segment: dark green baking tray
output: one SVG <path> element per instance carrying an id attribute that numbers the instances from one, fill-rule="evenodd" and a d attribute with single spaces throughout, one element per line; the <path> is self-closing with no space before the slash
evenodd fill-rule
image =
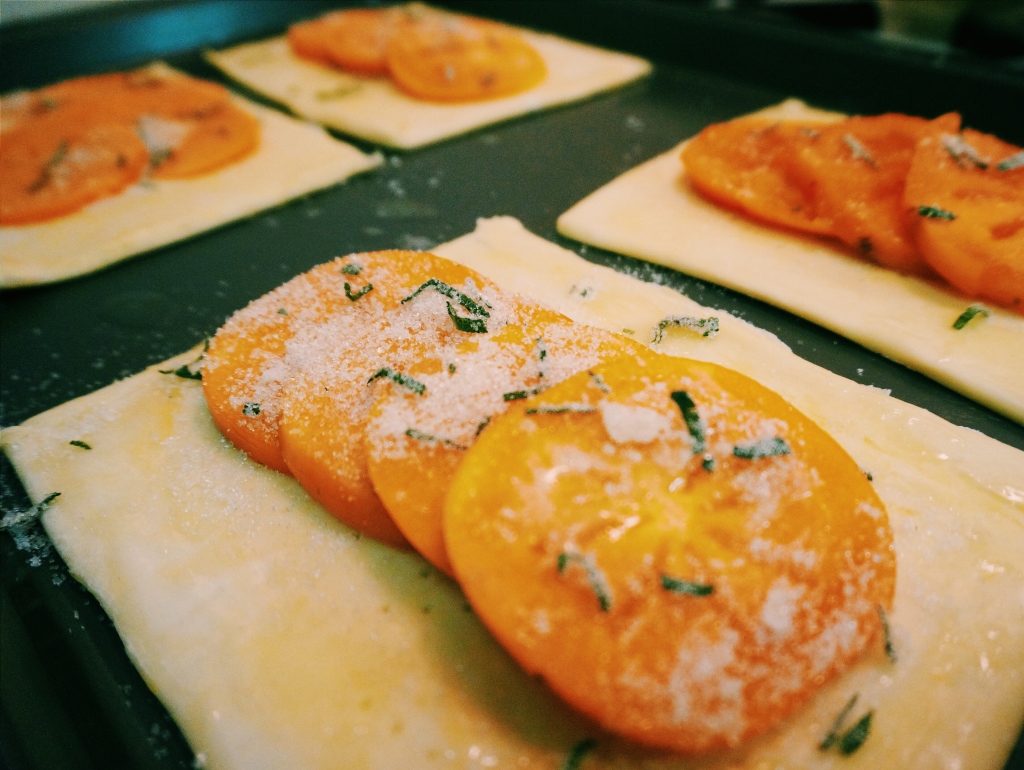
<path id="1" fill-rule="evenodd" d="M 957 109 L 969 125 L 1024 145 L 1024 122 L 1013 105 L 1024 105 L 1024 77 L 954 54 L 923 53 L 891 47 L 864 36 L 826 34 L 743 14 L 716 12 L 691 4 L 655 1 L 467 2 L 443 4 L 649 57 L 657 64 L 653 77 L 607 95 L 502 124 L 411 153 L 387 152 L 383 168 L 264 213 L 70 282 L 0 294 L 0 424 L 10 425 L 183 351 L 211 335 L 229 314 L 300 271 L 347 252 L 394 247 L 427 248 L 472 230 L 477 216 L 515 215 L 531 230 L 600 263 L 674 288 L 706 305 L 727 310 L 779 335 L 799 355 L 855 381 L 891 389 L 894 396 L 1024 450 L 1024 428 L 904 367 L 783 311 L 671 270 L 580 246 L 557 235 L 554 221 L 565 209 L 622 172 L 667 149 L 704 126 L 795 95 L 823 107 L 868 114 L 892 110 L 930 116 Z M 0 760 L 14 770 L 150 770 L 193 767 L 193 755 L 174 723 L 134 670 L 111 623 L 94 599 L 74 580 L 38 526 L 22 551 L 7 531 L 0 535 Z M 155 0 L 0 27 L 0 92 L 39 86 L 61 78 L 139 65 L 158 56 L 195 75 L 223 80 L 201 57 L 201 50 L 279 33 L 289 23 L 341 5 L 327 0 L 202 0 L 172 3 Z M 5 511 L 27 508 L 29 502 L 8 463 L 0 458 L 0 501 Z M 1006 768 L 1024 768 L 1024 749 L 1020 741 Z"/>

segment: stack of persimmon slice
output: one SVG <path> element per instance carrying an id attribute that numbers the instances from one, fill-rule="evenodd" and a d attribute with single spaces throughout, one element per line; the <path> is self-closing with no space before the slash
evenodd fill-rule
<path id="1" fill-rule="evenodd" d="M 22 92 L 5 96 L 0 104 L 0 225 L 25 225 L 66 216 L 98 200 L 121 193 L 147 175 L 155 179 L 186 179 L 216 171 L 257 151 L 261 130 L 255 117 L 233 104 L 226 88 L 191 78 L 168 68 L 156 65 L 136 71 L 77 78 L 31 92 Z"/>
<path id="2" fill-rule="evenodd" d="M 414 98 L 438 102 L 472 102 L 508 96 L 531 89 L 546 77 L 546 66 L 540 54 L 515 30 L 499 23 L 445 12 L 416 5 L 379 9 L 356 9 L 333 12 L 323 17 L 291 26 L 288 31 L 288 41 L 295 54 L 306 59 L 361 75 L 389 76 L 398 88 Z"/>
<path id="3" fill-rule="evenodd" d="M 581 325 L 522 296 L 506 292 L 472 270 L 428 253 L 389 251 L 349 255 L 313 269 L 255 301 L 227 321 L 204 353 L 203 387 L 213 420 L 225 436 L 259 462 L 292 475 L 339 520 L 391 546 L 412 547 L 459 582 L 479 617 L 528 672 L 541 675 L 564 699 L 612 731 L 643 743 L 691 753 L 734 745 L 771 728 L 880 640 L 896 584 L 892 536 L 885 508 L 856 464 L 828 435 L 775 394 L 741 375 L 714 365 L 659 355 L 627 339 Z"/>
<path id="4" fill-rule="evenodd" d="M 971 129 L 960 130 L 960 115 L 948 114 L 930 121 L 897 113 L 869 117 L 854 117 L 836 122 L 776 121 L 751 116 L 708 127 L 684 147 L 682 157 L 688 178 L 697 191 L 716 202 L 763 221 L 817 235 L 834 237 L 881 265 L 903 273 L 943 278 L 959 292 L 1019 310 L 1024 302 L 1024 156 L 1021 149 Z"/>

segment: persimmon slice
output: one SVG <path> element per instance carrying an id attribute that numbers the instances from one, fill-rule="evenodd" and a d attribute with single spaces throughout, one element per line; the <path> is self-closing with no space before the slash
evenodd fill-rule
<path id="1" fill-rule="evenodd" d="M 156 156 L 151 153 L 152 177 L 158 179 L 184 179 L 208 174 L 248 157 L 258 149 L 260 138 L 260 126 L 258 120 L 251 114 L 229 103 L 224 103 L 199 113 L 191 120 L 180 122 L 166 121 L 163 125 L 169 126 L 172 133 L 178 125 L 183 131 L 180 141 L 156 146 Z M 141 116 L 140 123 L 145 124 L 146 116 Z M 158 117 L 156 125 L 162 124 Z"/>
<path id="2" fill-rule="evenodd" d="M 701 752 L 735 745 L 774 726 L 875 643 L 882 655 L 880 609 L 892 606 L 896 566 L 886 509 L 856 464 L 831 437 L 778 396 L 744 376 L 715 365 L 646 353 L 616 358 L 594 368 L 604 387 L 585 371 L 498 416 L 467 452 L 448 494 L 444 523 L 446 545 L 456 576 L 478 616 L 529 673 L 541 676 L 559 695 L 610 730 L 640 742 L 684 752 Z"/>
<path id="3" fill-rule="evenodd" d="M 394 28 L 387 45 L 387 62 L 389 71 L 396 85 L 410 96 L 429 101 L 446 102 L 478 101 L 510 96 L 533 88 L 546 77 L 546 66 L 542 57 L 519 33 L 503 25 L 479 19 L 429 12 L 409 24 L 401 24 Z"/>
<path id="4" fill-rule="evenodd" d="M 919 143 L 907 177 L 905 203 L 915 216 L 915 243 L 927 262 L 951 285 L 969 296 L 982 298 L 1024 312 L 1024 167 L 1009 161 L 1021 152 L 1021 148 L 1006 143 L 993 136 L 968 129 L 959 134 L 943 134 L 928 136 Z"/>
<path id="5" fill-rule="evenodd" d="M 719 204 L 769 223 L 821 235 L 833 234 L 833 220 L 819 208 L 813 183 L 797 162 L 798 153 L 815 139 L 823 124 L 815 122 L 780 121 L 751 117 L 708 126 L 684 146 L 681 155 L 689 181 L 698 192 Z"/>
<path id="6" fill-rule="evenodd" d="M 384 75 L 388 72 L 386 57 L 387 43 L 391 28 L 405 14 L 391 9 L 353 9 L 333 12 L 313 20 L 292 25 L 288 30 L 287 39 L 292 49 L 298 56 L 339 67 L 345 70 L 366 75 Z"/>
<path id="7" fill-rule="evenodd" d="M 354 317 L 356 324 L 365 320 L 373 303 L 353 303 L 345 295 L 345 285 L 354 279 L 343 270 L 371 259 L 390 259 L 390 253 L 340 258 L 299 275 L 238 311 L 217 331 L 204 355 L 203 389 L 210 412 L 217 427 L 233 444 L 258 462 L 281 472 L 289 472 L 282 456 L 278 436 L 281 392 L 295 376 L 296 361 L 287 357 L 289 344 L 296 334 L 310 335 L 329 318 L 338 314 Z"/>
<path id="8" fill-rule="evenodd" d="M 928 133 L 955 132 L 959 130 L 959 116 L 951 113 L 933 121 L 901 114 L 886 114 L 872 117 L 856 117 L 820 127 L 815 137 L 800 149 L 798 162 L 804 165 L 813 183 L 819 211 L 833 222 L 833 235 L 883 266 L 905 273 L 926 274 L 932 273 L 915 246 L 912 235 L 912 220 L 903 200 L 906 177 L 918 141 Z"/>
<path id="9" fill-rule="evenodd" d="M 582 327 L 562 315 L 520 299 L 512 322 L 491 332 L 450 338 L 451 346 L 430 352 L 413 372 L 426 388 L 422 395 L 394 385 L 377 388 L 365 437 L 369 472 L 373 485 L 390 515 L 414 547 L 437 568 L 452 574 L 442 538 L 443 503 L 449 486 L 466 450 L 494 417 L 528 395 L 555 384 L 633 343 L 598 329 Z"/>
<path id="10" fill-rule="evenodd" d="M 154 178 L 183 179 L 210 173 L 250 155 L 259 147 L 260 125 L 255 117 L 231 103 L 228 91 L 219 85 L 200 81 L 162 67 L 156 66 L 130 72 L 75 78 L 34 92 L 5 97 L 3 104 L 5 115 L 0 143 L 0 225 L 29 224 L 68 215 L 97 200 L 118 194 L 139 180 L 149 167 Z"/>
<path id="11" fill-rule="evenodd" d="M 448 306 L 456 305 L 451 311 L 462 316 L 470 306 L 493 328 L 499 328 L 513 317 L 509 301 L 497 287 L 470 269 L 428 253 L 394 252 L 352 256 L 349 264 L 351 286 L 345 295 L 353 307 L 365 307 L 365 314 L 357 317 L 342 310 L 290 340 L 285 362 L 291 367 L 290 378 L 279 399 L 278 438 L 284 462 L 298 481 L 336 517 L 360 531 L 399 548 L 407 544 L 379 500 L 368 473 L 364 439 L 371 401 L 378 390 L 395 386 L 421 395 L 423 386 L 417 375 L 437 350 L 452 346 L 452 338 L 474 337 L 477 333 L 459 330 L 450 316 Z"/>
<path id="12" fill-rule="evenodd" d="M 119 193 L 142 178 L 149 159 L 146 147 L 131 128 L 116 124 L 67 126 L 51 121 L 23 124 L 0 140 L 0 225 L 22 225 L 35 223 L 71 214 L 100 199 Z"/>

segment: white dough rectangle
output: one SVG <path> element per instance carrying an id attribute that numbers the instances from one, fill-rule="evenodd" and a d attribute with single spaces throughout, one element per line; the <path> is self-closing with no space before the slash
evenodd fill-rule
<path id="1" fill-rule="evenodd" d="M 683 144 L 619 176 L 565 212 L 556 224 L 560 233 L 591 245 L 661 264 L 761 299 L 821 325 L 928 376 L 1018 422 L 1024 423 L 1024 317 L 992 307 L 988 317 L 978 318 L 957 331 L 951 325 L 973 301 L 918 278 L 903 275 L 847 255 L 822 240 L 766 226 L 705 200 L 688 185 L 680 157 Z M 791 101 L 776 110 L 759 113 L 789 118 L 830 117 Z"/>
<path id="2" fill-rule="evenodd" d="M 339 182 L 381 163 L 381 156 L 367 154 L 330 136 L 321 127 L 289 117 L 240 97 L 233 97 L 236 104 L 256 116 L 262 129 L 259 149 L 247 158 L 207 175 L 181 180 L 145 180 L 116 196 L 100 200 L 71 215 L 38 224 L 0 228 L 0 288 L 50 283 L 90 273 L 130 257 L 181 240 Z"/>
<path id="3" fill-rule="evenodd" d="M 412 98 L 399 90 L 386 78 L 355 75 L 307 61 L 293 54 L 285 37 L 277 37 L 205 54 L 208 60 L 230 76 L 249 87 L 287 106 L 295 113 L 350 135 L 392 147 L 409 149 L 440 141 L 493 123 L 584 98 L 622 85 L 650 73 L 651 65 L 644 59 L 527 30 L 518 31 L 543 57 L 548 73 L 543 83 L 520 94 L 486 101 L 467 103 L 433 103 Z"/>
<path id="4" fill-rule="evenodd" d="M 435 250 L 472 267 L 506 288 L 525 293 L 579 321 L 646 339 L 667 315 L 717 316 L 722 331 L 714 338 L 672 327 L 657 346 L 665 352 L 729 365 L 777 391 L 835 436 L 872 479 L 891 516 L 898 562 L 895 604 L 889 618 L 897 661 L 876 650 L 817 694 L 780 729 L 726 754 L 689 758 L 648 751 L 602 734 L 521 671 L 476 620 L 455 584 L 415 557 L 358 537 L 323 511 L 292 479 L 255 464 L 223 439 L 211 422 L 199 383 L 160 372 L 196 358 L 193 352 L 3 430 L 0 441 L 34 501 L 60 491 L 42 523 L 75 575 L 87 585 L 113 619 L 135 664 L 168 708 L 208 770 L 497 767 L 559 769 L 580 739 L 598 739 L 584 767 L 691 770 L 819 769 L 1000 770 L 1024 718 L 1024 453 L 808 363 L 767 333 L 733 317 L 704 308 L 666 287 L 648 284 L 596 265 L 527 232 L 517 220 L 501 217 L 479 222 L 476 231 Z M 875 709 L 870 733 L 860 750 L 846 758 L 817 747 L 853 693 L 861 710 Z"/>

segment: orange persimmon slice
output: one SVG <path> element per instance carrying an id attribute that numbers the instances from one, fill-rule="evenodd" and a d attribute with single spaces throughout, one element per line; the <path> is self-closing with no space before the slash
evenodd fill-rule
<path id="1" fill-rule="evenodd" d="M 300 57 L 336 66 L 352 72 L 368 75 L 387 75 L 386 49 L 391 29 L 405 15 L 392 9 L 353 9 L 333 12 L 313 20 L 292 25 L 288 30 L 287 39 L 293 51 Z"/>
<path id="2" fill-rule="evenodd" d="M 398 25 L 393 30 L 387 45 L 387 63 L 392 79 L 402 91 L 416 98 L 439 102 L 456 102 L 479 101 L 510 96 L 533 88 L 546 78 L 546 66 L 543 58 L 518 32 L 501 24 L 473 18 L 439 13 L 426 13 L 411 23 Z"/>
<path id="3" fill-rule="evenodd" d="M 452 346 L 451 339 L 476 336 L 475 332 L 459 331 L 449 313 L 465 314 L 467 304 L 479 311 L 475 320 L 484 320 L 490 328 L 499 328 L 513 317 L 514 303 L 495 286 L 473 270 L 428 253 L 392 252 L 385 256 L 355 255 L 350 269 L 361 268 L 350 276 L 352 305 L 365 307 L 366 315 L 356 318 L 348 313 L 335 313 L 302 338 L 290 341 L 287 359 L 292 366 L 288 386 L 281 391 L 278 441 L 284 461 L 295 478 L 331 513 L 350 526 L 388 544 L 403 547 L 406 542 L 378 498 L 368 473 L 364 439 L 371 402 L 378 388 L 400 387 L 421 396 L 424 386 L 417 376 L 436 350 Z"/>
<path id="4" fill-rule="evenodd" d="M 355 324 L 366 322 L 373 302 L 353 302 L 345 295 L 345 284 L 357 277 L 345 272 L 364 262 L 390 259 L 392 251 L 339 258 L 299 275 L 238 311 L 217 331 L 204 355 L 202 384 L 209 409 L 217 428 L 236 446 L 258 462 L 281 472 L 290 472 L 282 457 L 278 436 L 281 392 L 294 377 L 294 370 L 301 363 L 287 357 L 289 344 L 297 334 L 309 339 L 326 320 L 339 314 L 353 317 Z"/>
<path id="5" fill-rule="evenodd" d="M 883 610 L 892 606 L 896 571 L 892 534 L 885 508 L 857 465 L 831 437 L 777 395 L 744 376 L 716 365 L 647 353 L 609 360 L 593 369 L 603 387 L 586 371 L 498 416 L 467 452 L 448 494 L 444 523 L 446 545 L 456 576 L 477 614 L 528 673 L 542 677 L 559 695 L 611 731 L 646 744 L 692 753 L 733 746 L 776 725 L 881 638 Z"/>
<path id="6" fill-rule="evenodd" d="M 143 177 L 149 158 L 146 147 L 131 128 L 116 124 L 88 125 L 67 125 L 55 120 L 22 122 L 17 129 L 4 135 L 0 141 L 0 225 L 27 225 L 69 215 L 100 199 L 120 193 Z"/>
<path id="7" fill-rule="evenodd" d="M 877 116 L 850 118 L 836 123 L 823 125 L 812 140 L 800 149 L 798 159 L 813 180 L 818 210 L 833 222 L 832 234 L 883 266 L 905 273 L 926 274 L 932 273 L 914 245 L 911 229 L 912 221 L 903 199 L 905 182 L 917 142 L 928 133 L 955 132 L 959 130 L 959 115 L 949 114 L 930 122 L 921 118 L 900 114 L 885 114 Z"/>
<path id="8" fill-rule="evenodd" d="M 681 155 L 689 181 L 699 193 L 717 203 L 769 223 L 822 235 L 832 235 L 834 225 L 830 217 L 819 208 L 813 184 L 795 161 L 799 152 L 813 141 L 823 124 L 817 122 L 775 121 L 764 118 L 748 117 L 708 126 L 684 146 Z"/>
<path id="9" fill-rule="evenodd" d="M 415 548 L 436 567 L 451 575 L 451 567 L 444 548 L 442 525 L 444 497 L 465 452 L 491 419 L 530 394 L 555 384 L 634 343 L 604 331 L 576 324 L 560 314 L 525 301 L 516 314 L 515 322 L 488 333 L 452 338 L 453 346 L 433 352 L 414 373 L 426 388 L 421 395 L 393 385 L 378 388 L 365 435 L 370 477 L 389 514 Z"/>
<path id="10" fill-rule="evenodd" d="M 76 78 L 34 92 L 5 98 L 3 108 L 8 112 L 0 144 L 0 224 L 29 224 L 68 215 L 99 199 L 116 195 L 139 180 L 149 166 L 155 178 L 180 179 L 210 173 L 247 157 L 259 147 L 260 125 L 255 117 L 231 103 L 228 90 L 157 66 L 129 72 Z"/>
<path id="11" fill-rule="evenodd" d="M 260 123 L 253 115 L 230 103 L 223 103 L 202 112 L 189 121 L 167 121 L 143 115 L 139 121 L 140 126 L 158 127 L 165 126 L 173 132 L 180 129 L 183 133 L 179 143 L 166 145 L 155 153 L 151 152 L 152 177 L 156 179 L 185 179 L 211 173 L 246 158 L 258 149 L 260 140 Z"/>
<path id="12" fill-rule="evenodd" d="M 915 215 L 915 241 L 924 258 L 951 285 L 969 296 L 982 298 L 1024 312 L 1024 166 L 1019 161 L 1022 150 L 993 136 L 968 129 L 959 134 L 943 134 L 925 137 L 919 144 L 907 177 L 905 203 Z"/>

